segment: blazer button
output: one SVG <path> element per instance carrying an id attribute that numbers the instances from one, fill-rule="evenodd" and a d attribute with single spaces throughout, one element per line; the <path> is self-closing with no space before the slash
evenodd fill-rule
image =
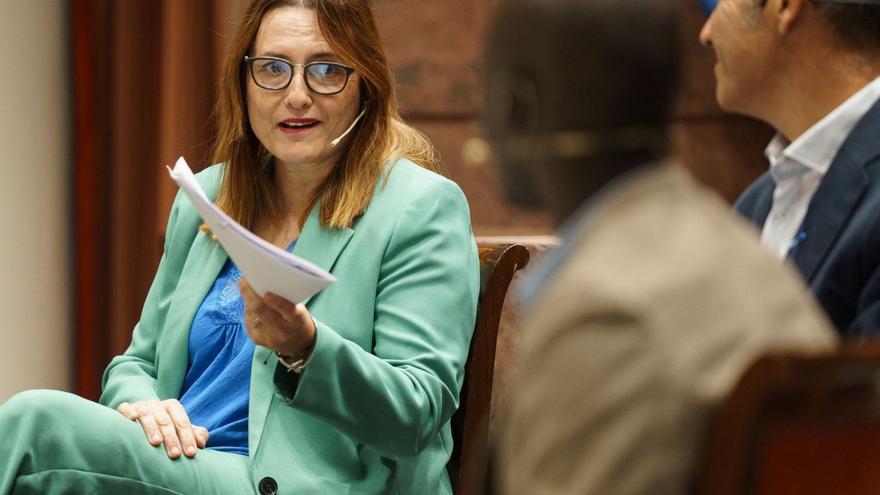
<path id="1" fill-rule="evenodd" d="M 269 477 L 265 477 L 260 480 L 258 487 L 261 495 L 276 495 L 278 490 L 278 484 L 273 478 Z"/>

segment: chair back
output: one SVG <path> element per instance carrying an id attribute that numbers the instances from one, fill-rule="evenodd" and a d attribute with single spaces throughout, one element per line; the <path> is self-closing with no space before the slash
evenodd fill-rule
<path id="1" fill-rule="evenodd" d="M 517 244 L 487 244 L 479 243 L 480 267 L 480 293 L 475 327 L 465 370 L 465 378 L 460 397 L 459 409 L 452 418 L 453 451 L 448 467 L 456 495 L 481 495 L 478 478 L 466 474 L 474 471 L 474 464 L 484 464 L 488 444 L 489 430 L 489 418 L 492 393 L 497 339 L 502 310 L 509 285 L 516 271 L 526 266 L 529 260 L 529 252 L 524 246 Z"/>
<path id="2" fill-rule="evenodd" d="M 702 495 L 765 494 L 790 494 L 807 495 L 830 494 L 864 495 L 880 493 L 880 346 L 872 344 L 858 347 L 845 347 L 833 354 L 819 356 L 769 355 L 759 359 L 744 375 L 732 393 L 719 408 L 710 422 L 703 465 L 696 471 L 695 492 Z"/>

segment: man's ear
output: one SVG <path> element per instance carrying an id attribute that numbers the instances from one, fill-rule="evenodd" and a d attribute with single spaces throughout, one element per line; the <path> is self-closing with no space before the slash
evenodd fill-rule
<path id="1" fill-rule="evenodd" d="M 507 83 L 508 87 L 509 106 L 506 118 L 506 124 L 517 136 L 534 136 L 538 131 L 540 117 L 539 112 L 541 108 L 537 89 L 532 79 L 522 74 L 515 74 L 510 77 Z"/>
<path id="2" fill-rule="evenodd" d="M 807 7 L 806 4 L 808 0 L 772 0 L 770 7 L 773 11 L 775 19 L 777 33 L 782 36 L 788 34 L 804 12 Z"/>
<path id="3" fill-rule="evenodd" d="M 540 208 L 545 200 L 536 186 L 536 174 L 538 155 L 532 152 L 537 150 L 524 144 L 537 133 L 539 116 L 537 112 L 539 105 L 536 89 L 531 80 L 522 74 L 505 71 L 490 72 L 484 102 L 483 123 L 485 135 L 492 144 L 494 154 L 498 164 L 502 186 L 508 198 L 514 203 L 527 208 Z"/>

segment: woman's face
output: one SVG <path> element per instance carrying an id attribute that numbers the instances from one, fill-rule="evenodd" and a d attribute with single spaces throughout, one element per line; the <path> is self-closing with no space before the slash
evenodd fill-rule
<path id="1" fill-rule="evenodd" d="M 263 145 L 276 159 L 276 165 L 304 169 L 332 168 L 341 147 L 333 148 L 330 142 L 344 133 L 359 112 L 359 79 L 357 74 L 351 74 L 343 91 L 335 95 L 321 95 L 310 91 L 305 82 L 303 67 L 296 67 L 290 86 L 280 90 L 266 90 L 257 85 L 248 72 L 246 92 L 249 122 L 255 134 Z M 272 10 L 265 15 L 258 31 L 251 57 L 277 57 L 295 64 L 305 64 L 318 61 L 344 63 L 331 49 L 320 31 L 315 11 L 301 7 L 283 6 Z"/>

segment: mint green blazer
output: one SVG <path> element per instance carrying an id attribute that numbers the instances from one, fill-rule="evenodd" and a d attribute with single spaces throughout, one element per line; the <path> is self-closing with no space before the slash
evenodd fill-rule
<path id="1" fill-rule="evenodd" d="M 339 280 L 305 302 L 317 323 L 317 337 L 310 363 L 301 376 L 286 372 L 269 349 L 257 346 L 252 363 L 249 411 L 249 441 L 252 481 L 255 491 L 263 478 L 274 478 L 280 494 L 451 494 L 445 466 L 452 450 L 450 419 L 457 407 L 464 367 L 474 326 L 479 286 L 479 264 L 466 198 L 455 183 L 403 159 L 385 169 L 366 212 L 347 229 L 326 229 L 319 223 L 317 206 L 304 225 L 294 253 L 333 273 Z M 202 220 L 186 197 L 178 193 L 168 223 L 164 253 L 128 350 L 113 359 L 104 373 L 101 403 L 112 408 L 124 401 L 178 398 L 188 363 L 188 334 L 194 315 L 228 257 L 220 245 L 198 230 Z M 221 166 L 214 166 L 196 175 L 209 197 L 215 197 L 220 186 Z"/>

